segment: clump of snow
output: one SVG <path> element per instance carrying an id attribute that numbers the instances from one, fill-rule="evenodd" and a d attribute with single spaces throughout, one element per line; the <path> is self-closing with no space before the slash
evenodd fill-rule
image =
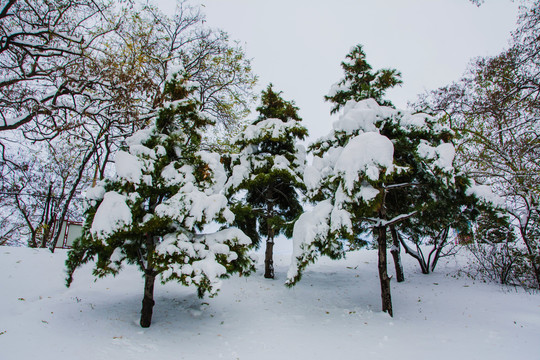
<path id="1" fill-rule="evenodd" d="M 238 137 L 239 140 L 248 141 L 263 137 L 269 137 L 273 139 L 277 139 L 281 138 L 285 136 L 289 133 L 290 129 L 300 126 L 298 121 L 294 120 L 290 120 L 285 122 L 280 119 L 274 118 L 269 118 L 248 126 L 246 128 Z"/>
<path id="2" fill-rule="evenodd" d="M 134 144 L 129 146 L 129 153 L 135 156 L 145 156 L 152 159 L 156 159 L 156 155 L 155 151 L 143 145 Z"/>
<path id="3" fill-rule="evenodd" d="M 336 162 L 335 169 L 336 173 L 341 173 L 345 182 L 345 187 L 350 194 L 353 190 L 355 185 L 358 181 L 358 173 L 365 173 L 368 179 L 374 181 L 378 180 L 380 176 L 380 171 L 384 168 L 388 172 L 393 172 L 393 158 L 394 148 L 392 142 L 386 137 L 376 132 L 367 132 L 359 135 L 351 139 L 345 147 Z"/>
<path id="4" fill-rule="evenodd" d="M 205 163 L 207 163 L 209 168 L 213 175 L 214 182 L 213 189 L 217 193 L 223 189 L 227 180 L 227 175 L 224 168 L 223 164 L 221 162 L 221 158 L 220 154 L 213 152 L 201 151 L 197 153 Z"/>
<path id="5" fill-rule="evenodd" d="M 369 99 L 358 102 L 351 100 L 346 103 L 338 120 L 332 124 L 335 131 L 342 131 L 350 135 L 354 131 L 361 131 L 365 132 L 378 131 L 378 130 L 374 123 L 383 119 L 386 114 L 374 99 Z"/>
<path id="6" fill-rule="evenodd" d="M 439 157 L 435 164 L 437 166 L 443 169 L 452 168 L 454 157 L 455 159 L 455 149 L 452 143 L 444 143 L 437 146 L 436 150 Z"/>
<path id="7" fill-rule="evenodd" d="M 186 71 L 183 65 L 178 63 L 174 63 L 176 64 L 170 64 L 169 68 L 168 68 L 166 80 L 168 82 L 172 80 L 175 74 L 181 74 Z"/>
<path id="8" fill-rule="evenodd" d="M 321 177 L 320 171 L 317 166 L 306 166 L 304 173 L 304 180 L 305 184 L 308 189 L 316 189 L 320 183 Z M 318 158 L 314 158 L 314 161 L 321 161 L 321 159 L 317 157 Z"/>
<path id="9" fill-rule="evenodd" d="M 430 144 L 423 140 L 419 145 L 417 150 L 420 157 L 430 160 L 434 160 L 433 165 L 441 169 L 446 170 L 453 170 L 453 161 L 455 157 L 455 149 L 452 143 L 443 143 L 435 147 L 431 146 Z"/>
<path id="10" fill-rule="evenodd" d="M 226 189 L 239 187 L 244 180 L 249 178 L 251 174 L 250 169 L 249 163 L 244 158 L 240 158 L 240 164 L 235 165 L 233 169 L 232 174 L 225 185 Z"/>
<path id="11" fill-rule="evenodd" d="M 316 156 L 314 157 L 311 165 L 306 166 L 304 173 L 304 181 L 308 190 L 314 190 L 318 188 L 322 180 L 329 176 L 333 176 L 334 172 L 334 167 L 337 160 L 340 156 L 343 150 L 343 147 L 338 147 L 336 148 L 330 148 L 322 157 Z"/>
<path id="12" fill-rule="evenodd" d="M 141 161 L 135 156 L 127 152 L 123 151 L 119 151 L 116 153 L 115 160 L 116 172 L 119 177 L 136 184 L 141 180 L 143 172 L 143 165 Z"/>
<path id="13" fill-rule="evenodd" d="M 489 185 L 481 185 L 474 183 L 467 189 L 466 194 L 470 196 L 473 195 L 477 197 L 478 199 L 497 206 L 504 206 L 505 202 L 503 198 L 498 195 L 494 193 Z"/>
<path id="14" fill-rule="evenodd" d="M 433 122 L 434 122 L 433 118 L 430 116 L 426 114 L 420 113 L 412 114 L 406 113 L 400 120 L 400 125 L 406 128 L 411 129 L 416 129 L 414 128 L 420 129 L 426 127 L 428 121 Z"/>
<path id="15" fill-rule="evenodd" d="M 126 226 L 132 225 L 132 216 L 130 208 L 126 203 L 126 197 L 113 191 L 111 191 L 104 194 L 104 197 L 95 214 L 90 230 L 93 235 L 99 239 L 105 240 L 110 235 Z"/>
<path id="16" fill-rule="evenodd" d="M 195 177 L 193 175 L 193 169 L 190 165 L 185 165 L 178 169 L 176 169 L 175 163 L 171 163 L 164 167 L 161 173 L 161 176 L 167 186 L 172 186 L 176 185 L 181 184 L 191 183 L 195 181 Z"/>
<path id="17" fill-rule="evenodd" d="M 127 145 L 130 146 L 137 145 L 141 145 L 149 139 L 152 135 L 154 131 L 154 126 L 150 126 L 144 129 L 143 129 L 136 132 L 125 140 Z"/>
<path id="18" fill-rule="evenodd" d="M 336 95 L 339 92 L 346 92 L 350 90 L 350 84 L 346 82 L 347 83 L 335 82 L 331 87 L 327 95 L 328 97 L 332 97 Z"/>
<path id="19" fill-rule="evenodd" d="M 379 196 L 380 191 L 372 186 L 368 183 L 367 182 L 363 182 L 359 193 L 360 198 L 366 203 L 371 201 L 377 197 L 378 194 Z"/>
<path id="20" fill-rule="evenodd" d="M 304 170 L 306 165 L 307 159 L 307 152 L 305 146 L 301 144 L 296 144 L 296 151 L 297 155 L 293 162 L 294 164 L 298 169 L 298 173 L 303 173 Z"/>
<path id="21" fill-rule="evenodd" d="M 102 200 L 106 192 L 104 187 L 100 185 L 95 185 L 97 186 L 91 187 L 86 189 L 85 194 L 85 198 L 88 200 Z"/>
<path id="22" fill-rule="evenodd" d="M 291 280 L 297 277 L 300 258 L 306 255 L 305 253 L 313 241 L 326 239 L 327 235 L 330 230 L 329 221 L 333 208 L 333 206 L 330 201 L 324 201 L 319 203 L 310 211 L 304 212 L 295 223 L 293 229 L 293 249 L 290 267 L 287 274 L 287 278 Z"/>

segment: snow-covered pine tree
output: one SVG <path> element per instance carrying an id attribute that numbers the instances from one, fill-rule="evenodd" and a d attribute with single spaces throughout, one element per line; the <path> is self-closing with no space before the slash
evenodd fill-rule
<path id="1" fill-rule="evenodd" d="M 434 224 L 434 217 L 444 212 L 446 219 L 462 214 L 467 203 L 441 206 L 443 198 L 445 205 L 451 204 L 451 200 L 465 198 L 469 183 L 465 177 L 458 176 L 452 164 L 454 156 L 454 146 L 448 142 L 450 132 L 425 114 L 414 114 L 381 106 L 372 98 L 360 102 L 350 101 L 344 106 L 343 111 L 329 136 L 320 140 L 311 146 L 314 157 L 312 165 L 306 168 L 304 177 L 308 197 L 316 203 L 313 210 L 303 214 L 294 225 L 293 240 L 294 244 L 293 261 L 288 274 L 288 284 L 292 285 L 299 280 L 303 269 L 321 254 L 336 258 L 344 254 L 344 240 L 355 243 L 359 231 L 371 228 L 378 247 L 379 257 L 379 274 L 381 285 L 382 309 L 392 315 L 392 305 L 390 291 L 390 279 L 387 272 L 387 233 L 390 227 L 403 223 L 408 219 L 416 218 L 416 222 L 409 222 L 410 226 L 416 226 L 421 219 L 426 221 L 425 226 Z M 433 216 L 429 215 L 432 210 L 437 210 Z M 408 230 L 404 225 L 401 230 Z"/>
<path id="2" fill-rule="evenodd" d="M 118 273 L 123 263 L 136 264 L 144 274 L 145 283 L 140 322 L 142 327 L 150 326 L 154 302 L 153 293 L 155 279 L 159 275 L 163 283 L 174 280 L 184 285 L 197 287 L 200 297 L 207 291 L 212 297 L 219 290 L 221 279 L 235 272 L 247 274 L 253 269 L 253 262 L 247 254 L 251 241 L 241 230 L 230 227 L 208 235 L 202 233 L 206 224 L 217 222 L 227 225 L 233 222 L 234 216 L 228 207 L 226 197 L 220 193 L 226 178 L 219 154 L 201 151 L 201 139 L 203 131 L 211 122 L 198 112 L 198 104 L 191 96 L 194 87 L 183 77 L 176 72 L 165 84 L 164 95 L 167 101 L 147 128 L 126 139 L 126 145 L 115 157 L 116 177 L 104 181 L 85 192 L 88 203 L 83 234 L 75 243 L 66 260 L 68 275 L 67 284 L 72 283 L 74 270 L 81 265 L 95 259 L 94 275 L 98 277 Z"/>
<path id="3" fill-rule="evenodd" d="M 281 92 L 275 92 L 271 84 L 262 94 L 261 104 L 257 109 L 259 117 L 238 136 L 235 142 L 241 151 L 232 159 L 232 174 L 226 185 L 227 193 L 237 201 L 236 214 L 239 227 L 250 233 L 257 246 L 261 236 L 266 237 L 265 268 L 265 278 L 274 278 L 273 251 L 275 236 L 282 233 L 290 237 L 292 230 L 292 223 L 303 211 L 298 192 L 304 188 L 302 177 L 305 165 L 305 150 L 303 146 L 296 143 L 307 135 L 307 129 L 300 124 L 301 120 L 297 113 L 298 109 L 293 102 L 285 101 L 281 96 Z"/>
<path id="4" fill-rule="evenodd" d="M 356 45 L 350 51 L 341 65 L 344 72 L 344 78 L 332 86 L 329 94 L 325 96 L 325 100 L 335 104 L 330 113 L 336 113 L 350 100 L 360 101 L 371 98 L 375 100 L 381 105 L 388 106 L 393 106 L 389 100 L 383 99 L 385 92 L 389 89 L 401 84 L 401 73 L 395 69 L 382 69 L 372 72 L 372 66 L 366 62 L 366 55 L 363 49 L 362 45 Z"/>

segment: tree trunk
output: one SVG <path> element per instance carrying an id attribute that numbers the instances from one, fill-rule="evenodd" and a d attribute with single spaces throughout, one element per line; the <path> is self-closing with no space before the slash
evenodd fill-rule
<path id="1" fill-rule="evenodd" d="M 146 328 L 150 327 L 152 318 L 153 308 L 155 302 L 153 298 L 155 275 L 153 271 L 147 269 L 145 272 L 145 277 L 144 296 L 142 301 L 142 305 L 140 323 L 141 327 Z"/>
<path id="2" fill-rule="evenodd" d="M 266 218 L 267 226 L 267 236 L 265 254 L 265 271 L 264 278 L 274 279 L 273 251 L 275 231 L 269 220 L 273 215 L 273 202 L 269 200 L 267 207 L 267 220 Z M 270 189 L 268 192 L 268 198 L 272 200 L 273 193 Z"/>
<path id="3" fill-rule="evenodd" d="M 274 279 L 273 251 L 274 243 L 273 229 L 269 229 L 269 235 L 266 241 L 265 258 L 265 272 L 264 277 L 267 278 Z"/>
<path id="4" fill-rule="evenodd" d="M 392 303 L 391 298 L 390 279 L 387 272 L 387 255 L 386 246 L 387 248 L 386 239 L 386 226 L 381 226 L 377 228 L 378 230 L 378 264 L 379 276 L 381 288 L 382 310 L 384 312 L 388 312 L 389 315 L 393 317 Z"/>
<path id="5" fill-rule="evenodd" d="M 401 246 L 399 241 L 397 232 L 394 226 L 390 227 L 393 243 L 390 253 L 391 252 L 394 262 L 397 282 L 401 282 L 405 281 L 403 268 L 401 260 L 400 251 Z"/>

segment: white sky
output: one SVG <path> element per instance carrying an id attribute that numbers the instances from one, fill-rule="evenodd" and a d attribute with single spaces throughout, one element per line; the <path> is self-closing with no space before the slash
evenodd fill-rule
<path id="1" fill-rule="evenodd" d="M 375 70 L 384 67 L 393 67 L 402 72 L 403 87 L 388 92 L 388 98 L 399 108 L 405 108 L 408 101 L 414 101 L 419 93 L 445 85 L 460 78 L 472 57 L 498 54 L 506 46 L 516 20 L 518 5 L 508 0 L 488 0 L 480 8 L 464 0 L 206 0 L 198 0 L 204 7 L 208 25 L 227 31 L 232 38 L 244 44 L 248 58 L 253 58 L 253 70 L 259 77 L 259 91 L 272 82 L 276 90 L 282 90 L 285 100 L 294 100 L 300 109 L 300 114 L 313 139 L 326 134 L 331 128 L 330 105 L 323 100 L 331 85 L 342 78 L 340 63 L 353 45 L 363 44 L 369 62 Z M 174 0 L 160 0 L 160 5 L 169 11 L 174 7 Z"/>

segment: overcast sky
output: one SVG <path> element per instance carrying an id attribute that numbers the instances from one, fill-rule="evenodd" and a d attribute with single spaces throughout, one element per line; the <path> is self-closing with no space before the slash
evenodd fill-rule
<path id="1" fill-rule="evenodd" d="M 397 107 L 405 108 L 408 101 L 414 101 L 419 93 L 445 85 L 460 78 L 471 58 L 478 56 L 495 55 L 506 47 L 517 17 L 517 5 L 509 0 L 489 0 L 479 8 L 466 0 L 217 0 L 197 0 L 203 4 L 208 26 L 224 29 L 234 39 L 244 44 L 248 58 L 253 58 L 253 70 L 259 77 L 259 91 L 272 81 L 276 90 L 281 90 L 285 99 L 295 101 L 312 138 L 324 135 L 331 129 L 330 105 L 323 100 L 331 85 L 342 78 L 340 63 L 353 45 L 363 44 L 367 59 L 374 69 L 392 67 L 401 71 L 404 84 L 401 88 L 389 92 L 388 97 Z M 169 11 L 173 8 L 174 0 L 160 0 L 160 4 Z"/>

